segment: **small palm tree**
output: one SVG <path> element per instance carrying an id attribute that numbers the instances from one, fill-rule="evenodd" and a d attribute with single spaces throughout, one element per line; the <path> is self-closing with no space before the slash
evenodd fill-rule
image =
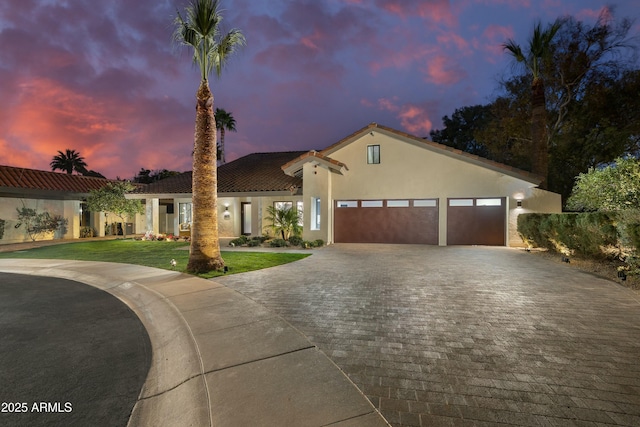
<path id="1" fill-rule="evenodd" d="M 541 22 L 535 24 L 533 33 L 526 52 L 512 39 L 503 44 L 503 49 L 509 53 L 517 63 L 524 65 L 532 77 L 531 92 L 531 125 L 532 147 L 532 172 L 544 178 L 539 187 L 545 188 L 548 177 L 548 151 L 549 139 L 547 125 L 547 118 L 545 88 L 542 72 L 543 65 L 551 56 L 551 42 L 562 25 L 562 21 L 557 20 L 543 31 Z"/>
<path id="2" fill-rule="evenodd" d="M 225 109 L 216 108 L 215 113 L 216 127 L 220 132 L 220 144 L 219 155 L 218 159 L 223 165 L 225 162 L 225 147 L 224 143 L 225 139 L 225 130 L 232 131 L 236 132 L 236 122 L 232 114 L 224 110 Z"/>
<path id="3" fill-rule="evenodd" d="M 208 77 L 214 69 L 219 78 L 223 66 L 228 58 L 241 46 L 245 44 L 245 38 L 239 30 L 234 29 L 222 36 L 220 25 L 222 18 L 220 13 L 218 0 L 191 0 L 185 11 L 185 18 L 178 12 L 175 20 L 174 41 L 193 49 L 193 62 L 199 66 L 201 80 L 196 96 L 196 124 L 195 129 L 192 180 L 192 192 L 193 210 L 190 253 L 187 270 L 194 273 L 199 273 L 223 268 L 224 264 L 220 251 L 218 232 L 217 197 L 216 130 L 213 108 L 214 99 L 208 83 Z"/>
<path id="4" fill-rule="evenodd" d="M 54 156 L 50 164 L 52 171 L 59 170 L 65 171 L 67 174 L 71 174 L 75 171 L 79 174 L 85 174 L 87 171 L 87 165 L 84 161 L 84 159 L 79 153 L 74 150 L 66 149 L 66 152 L 58 151 L 58 155 Z"/>
<path id="5" fill-rule="evenodd" d="M 300 225 L 301 219 L 298 211 L 290 207 L 277 208 L 274 206 L 270 206 L 266 208 L 268 215 L 266 219 L 272 223 L 269 226 L 274 232 L 276 234 L 280 233 L 283 240 L 288 240 L 291 235 L 299 236 L 302 230 Z"/>

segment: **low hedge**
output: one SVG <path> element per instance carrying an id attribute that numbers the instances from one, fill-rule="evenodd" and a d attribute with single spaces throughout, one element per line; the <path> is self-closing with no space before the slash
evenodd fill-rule
<path id="1" fill-rule="evenodd" d="M 597 258 L 603 258 L 611 256 L 611 252 L 606 249 L 619 248 L 623 245 L 619 226 L 618 215 L 612 212 L 594 212 L 587 213 L 542 214 L 538 213 L 522 214 L 518 216 L 518 231 L 525 243 L 531 246 L 546 248 L 558 252 L 576 254 L 584 257 Z"/>

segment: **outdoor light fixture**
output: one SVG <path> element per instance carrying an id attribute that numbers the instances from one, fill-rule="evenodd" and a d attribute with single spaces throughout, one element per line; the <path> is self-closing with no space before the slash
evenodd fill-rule
<path id="1" fill-rule="evenodd" d="M 519 199 L 515 202 L 517 202 L 517 208 L 522 208 L 522 200 Z"/>
<path id="2" fill-rule="evenodd" d="M 562 262 L 569 263 L 570 263 L 570 260 L 568 256 L 563 255 L 562 258 Z"/>
<path id="3" fill-rule="evenodd" d="M 231 215 L 228 209 L 228 204 L 225 204 L 225 210 L 223 214 L 223 218 L 226 220 L 230 219 Z"/>
<path id="4" fill-rule="evenodd" d="M 618 273 L 618 279 L 619 277 L 622 281 L 626 281 L 627 277 L 626 272 L 623 270 L 619 270 Z"/>

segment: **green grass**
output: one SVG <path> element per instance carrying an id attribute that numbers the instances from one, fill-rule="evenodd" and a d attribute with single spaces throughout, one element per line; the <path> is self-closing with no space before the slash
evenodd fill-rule
<path id="1" fill-rule="evenodd" d="M 132 264 L 185 272 L 189 254 L 187 242 L 148 241 L 123 240 L 110 240 L 108 241 L 99 241 L 72 243 L 68 243 L 20 251 L 0 253 L 0 258 L 55 259 L 113 262 Z M 223 251 L 222 255 L 229 270 L 227 274 L 234 274 L 267 268 L 299 260 L 311 254 L 266 252 Z M 223 272 L 211 271 L 198 277 L 209 278 L 224 275 Z M 177 265 L 174 269 L 170 263 L 171 259 L 176 259 Z"/>

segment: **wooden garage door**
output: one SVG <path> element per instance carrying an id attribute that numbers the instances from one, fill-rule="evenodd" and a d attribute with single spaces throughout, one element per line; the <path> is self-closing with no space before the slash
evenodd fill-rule
<path id="1" fill-rule="evenodd" d="M 406 200 L 340 200 L 335 202 L 334 217 L 334 240 L 338 243 L 391 243 L 414 244 L 438 244 L 438 199 L 424 199 Z"/>
<path id="2" fill-rule="evenodd" d="M 506 198 L 464 198 L 448 199 L 447 208 L 447 245 L 475 245 L 504 246 L 506 230 Z"/>

